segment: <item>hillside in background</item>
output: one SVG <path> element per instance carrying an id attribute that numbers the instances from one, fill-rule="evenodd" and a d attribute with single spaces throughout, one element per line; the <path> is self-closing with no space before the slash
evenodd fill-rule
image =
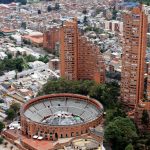
<path id="1" fill-rule="evenodd" d="M 127 3 L 128 1 L 131 2 L 137 2 L 142 3 L 148 5 L 150 5 L 150 0 L 126 0 Z"/>
<path id="2" fill-rule="evenodd" d="M 19 2 L 23 5 L 25 5 L 27 2 L 27 0 L 0 0 L 0 4 L 8 4 L 14 2 Z"/>

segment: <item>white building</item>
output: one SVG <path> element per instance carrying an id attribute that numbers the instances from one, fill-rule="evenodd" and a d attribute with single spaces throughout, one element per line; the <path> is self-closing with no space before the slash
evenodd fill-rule
<path id="1" fill-rule="evenodd" d="M 11 37 L 14 41 L 15 39 L 15 41 L 17 45 L 21 45 L 22 40 L 21 39 L 21 35 L 17 34 L 13 34 L 15 35 L 11 35 Z"/>
<path id="2" fill-rule="evenodd" d="M 3 52 L 0 52 L 0 59 L 2 60 L 8 56 Z"/>
<path id="3" fill-rule="evenodd" d="M 37 68 L 41 66 L 44 66 L 46 64 L 41 61 L 35 61 L 33 62 L 29 62 L 28 65 L 33 69 Z M 44 68 L 43 67 L 43 69 L 44 69 Z"/>
<path id="4" fill-rule="evenodd" d="M 108 30 L 114 32 L 120 32 L 118 33 L 123 34 L 123 22 L 115 20 L 113 20 L 107 21 L 106 19 L 105 24 L 105 30 Z"/>

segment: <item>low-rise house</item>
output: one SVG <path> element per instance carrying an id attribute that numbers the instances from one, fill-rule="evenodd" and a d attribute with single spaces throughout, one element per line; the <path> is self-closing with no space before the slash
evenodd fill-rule
<path id="1" fill-rule="evenodd" d="M 2 60 L 8 56 L 3 52 L 0 52 L 0 59 Z"/>

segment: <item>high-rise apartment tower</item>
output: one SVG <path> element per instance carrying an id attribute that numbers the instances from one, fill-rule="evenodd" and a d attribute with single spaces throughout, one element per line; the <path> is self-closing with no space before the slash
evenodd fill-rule
<path id="1" fill-rule="evenodd" d="M 68 21 L 64 23 L 60 30 L 60 65 L 61 77 L 63 77 L 69 80 L 93 80 L 97 82 L 98 83 L 104 83 L 105 79 L 105 68 L 104 61 L 100 52 L 99 47 L 94 44 L 90 41 L 85 36 L 81 36 L 78 30 L 77 22 L 78 21 L 74 20 L 72 21 Z"/>
<path id="2" fill-rule="evenodd" d="M 56 44 L 60 42 L 59 41 L 60 37 L 58 36 L 60 36 L 59 29 L 58 27 L 54 27 L 54 26 L 50 28 L 45 32 L 44 31 L 43 38 L 43 47 L 48 51 L 52 53 L 56 52 L 55 51 Z"/>
<path id="3" fill-rule="evenodd" d="M 135 7 L 130 10 L 125 11 L 123 15 L 123 24 L 124 22 L 123 32 L 124 42 L 122 58 L 122 63 L 121 84 L 121 96 L 122 102 L 130 108 L 134 108 L 139 102 L 139 101 L 143 99 L 144 91 L 144 70 L 145 60 L 146 46 L 146 42 L 147 36 L 146 38 L 147 30 L 147 17 L 142 9 L 142 5 L 138 5 L 140 6 Z"/>

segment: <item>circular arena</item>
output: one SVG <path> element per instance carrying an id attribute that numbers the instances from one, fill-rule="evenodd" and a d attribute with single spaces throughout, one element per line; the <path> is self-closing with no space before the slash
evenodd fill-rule
<path id="1" fill-rule="evenodd" d="M 63 138 L 80 136 L 80 135 L 88 133 L 90 128 L 94 128 L 100 124 L 102 120 L 103 112 L 103 106 L 97 101 L 88 97 L 80 95 L 67 93 L 62 93 L 64 94 L 53 94 L 42 96 L 32 99 L 22 107 L 21 114 L 21 130 L 23 134 L 28 136 L 29 137 L 34 138 L 39 137 L 42 139 L 52 140 L 56 140 L 59 138 Z"/>

